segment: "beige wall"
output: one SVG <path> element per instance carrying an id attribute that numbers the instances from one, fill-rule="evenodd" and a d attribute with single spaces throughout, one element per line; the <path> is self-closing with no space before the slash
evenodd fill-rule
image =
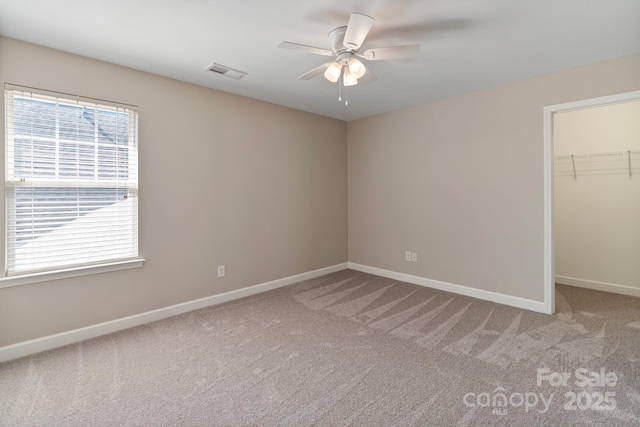
<path id="1" fill-rule="evenodd" d="M 0 37 L 0 81 L 138 105 L 140 116 L 140 251 L 147 260 L 144 268 L 0 289 L 0 346 L 114 319 L 348 261 L 353 262 L 538 301 L 542 301 L 543 187 L 542 106 L 640 89 L 640 55 L 624 57 L 349 123 L 349 124 Z M 405 250 L 419 253 L 418 263 L 404 262 Z M 215 266 L 225 264 L 228 277 L 216 279 Z M 182 167 L 184 174 L 170 173 Z"/>
<path id="2" fill-rule="evenodd" d="M 554 196 L 555 268 L 558 283 L 581 284 L 567 278 L 625 286 L 640 289 L 640 157 L 635 153 L 632 157 L 632 168 L 633 178 L 629 179 L 628 158 L 624 155 L 575 159 L 577 179 L 573 177 L 573 170 L 570 159 L 555 160 Z M 630 150 L 640 150 L 640 101 L 605 106 L 554 114 L 554 149 L 556 155 L 586 154 Z M 607 290 L 617 290 L 604 285 Z"/>
<path id="3" fill-rule="evenodd" d="M 518 82 L 352 122 L 348 124 L 349 198 L 349 261 L 366 265 L 538 301 L 543 301 L 543 106 L 640 89 L 640 55 L 632 55 Z M 404 251 L 418 252 L 418 263 L 404 261 Z"/>
<path id="4" fill-rule="evenodd" d="M 0 38 L 0 82 L 28 86 L 133 104 L 139 106 L 140 200 L 140 255 L 147 259 L 144 268 L 0 289 L 0 346 L 69 330 L 337 264 L 347 262 L 347 168 L 346 123 L 253 100 L 5 38 Z M 227 278 L 216 279 L 216 265 L 226 265 Z"/>

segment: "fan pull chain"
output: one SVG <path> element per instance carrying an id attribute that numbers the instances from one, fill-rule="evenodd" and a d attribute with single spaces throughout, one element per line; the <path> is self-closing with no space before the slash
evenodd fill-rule
<path id="1" fill-rule="evenodd" d="M 345 106 L 348 106 L 348 88 L 349 87 L 345 86 Z"/>
<path id="2" fill-rule="evenodd" d="M 339 93 L 338 100 L 340 103 L 342 99 L 341 94 L 341 79 L 339 79 L 338 84 L 339 82 L 338 88 L 339 86 Z"/>

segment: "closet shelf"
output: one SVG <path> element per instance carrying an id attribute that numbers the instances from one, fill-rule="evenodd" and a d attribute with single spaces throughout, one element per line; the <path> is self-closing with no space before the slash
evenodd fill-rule
<path id="1" fill-rule="evenodd" d="M 562 155 L 554 156 L 555 160 L 566 159 L 571 159 L 573 171 L 574 180 L 577 180 L 577 176 L 575 162 L 576 157 L 577 158 L 602 157 L 607 156 L 615 156 L 626 155 L 628 158 L 628 169 L 629 179 L 632 175 L 631 154 L 640 154 L 640 150 L 625 150 L 623 151 L 617 151 L 594 153 L 582 154 L 566 155 Z"/>

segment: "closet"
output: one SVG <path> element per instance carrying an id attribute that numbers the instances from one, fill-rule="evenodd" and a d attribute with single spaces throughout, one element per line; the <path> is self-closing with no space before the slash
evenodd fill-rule
<path id="1" fill-rule="evenodd" d="M 640 101 L 635 101 L 555 113 L 553 119 L 554 169 L 554 222 L 556 283 L 590 288 L 610 292 L 640 296 Z"/>

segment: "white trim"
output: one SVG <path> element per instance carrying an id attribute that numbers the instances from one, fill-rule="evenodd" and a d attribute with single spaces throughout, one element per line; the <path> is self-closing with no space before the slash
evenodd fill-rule
<path id="1" fill-rule="evenodd" d="M 43 272 L 21 275 L 4 277 L 0 279 L 0 289 L 2 288 L 55 280 L 94 274 L 142 267 L 144 263 L 145 259 L 135 259 L 102 264 L 76 267 L 67 269 Z"/>
<path id="2" fill-rule="evenodd" d="M 543 201 L 544 205 L 543 250 L 543 258 L 544 312 L 550 314 L 555 313 L 555 271 L 554 248 L 553 217 L 553 201 L 554 191 L 553 182 L 554 168 L 553 127 L 553 113 L 564 112 L 605 105 L 632 101 L 640 99 L 640 90 L 628 92 L 549 106 L 543 107 L 544 133 L 544 194 Z"/>
<path id="3" fill-rule="evenodd" d="M 0 363 L 6 361 L 22 357 L 104 335 L 192 311 L 245 297 L 289 285 L 295 283 L 346 269 L 348 263 L 343 263 L 288 277 L 227 292 L 134 315 L 81 328 L 14 344 L 0 347 Z"/>
<path id="4" fill-rule="evenodd" d="M 607 292 L 631 296 L 640 297 L 640 288 L 622 285 L 596 281 L 557 275 L 555 280 L 557 284 L 560 284 L 578 287 Z"/>
<path id="5" fill-rule="evenodd" d="M 543 111 L 544 119 L 544 202 L 543 213 L 544 217 L 543 232 L 543 290 L 544 312 L 548 314 L 555 314 L 555 285 L 553 280 L 555 267 L 555 247 L 553 229 L 553 206 L 554 170 L 553 127 L 553 107 L 544 107 Z"/>
<path id="6" fill-rule="evenodd" d="M 521 298 L 484 290 L 430 279 L 392 271 L 349 262 L 349 268 L 355 270 L 376 275 L 435 289 L 472 297 L 496 303 L 503 304 L 532 311 L 544 313 L 545 306 L 543 302 Z"/>

